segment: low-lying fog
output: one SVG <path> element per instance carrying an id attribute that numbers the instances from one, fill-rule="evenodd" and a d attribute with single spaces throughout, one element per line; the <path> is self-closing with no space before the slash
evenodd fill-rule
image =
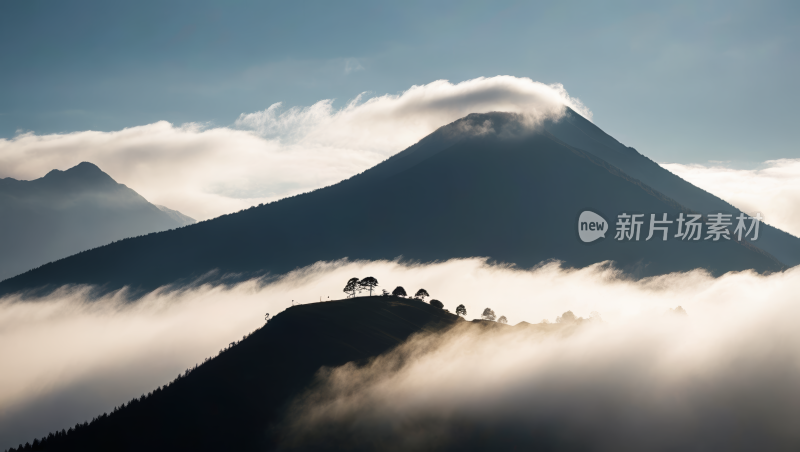
<path id="1" fill-rule="evenodd" d="M 154 293 L 134 303 L 124 304 L 121 294 L 87 302 L 86 290 L 76 289 L 34 301 L 0 299 L 0 450 L 89 419 L 167 382 L 263 324 L 265 313 L 276 314 L 291 304 L 341 298 L 348 278 L 374 276 L 389 291 L 401 284 L 410 295 L 423 287 L 452 312 L 463 302 L 471 320 L 488 306 L 510 323 L 552 321 L 569 309 L 580 318 L 597 311 L 603 320 L 583 325 L 571 335 L 479 334 L 460 328 L 441 338 L 418 337 L 364 369 L 348 366 L 322 374 L 319 388 L 298 402 L 287 424 L 287 446 L 337 439 L 364 448 L 416 449 L 423 445 L 476 446 L 489 431 L 513 444 L 535 441 L 541 445 L 623 450 L 695 446 L 710 449 L 777 449 L 800 445 L 800 434 L 794 428 L 800 420 L 800 304 L 800 268 L 767 276 L 744 272 L 713 279 L 701 271 L 630 281 L 605 264 L 579 270 L 564 270 L 554 263 L 527 271 L 487 264 L 482 259 L 466 259 L 422 266 L 383 261 L 319 263 L 270 283 L 252 280 L 228 289 L 206 286 L 180 292 Z M 666 313 L 679 305 L 687 311 L 687 318 Z"/>

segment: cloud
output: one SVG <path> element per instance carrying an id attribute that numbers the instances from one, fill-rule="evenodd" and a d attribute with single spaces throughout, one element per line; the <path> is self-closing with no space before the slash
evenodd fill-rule
<path id="1" fill-rule="evenodd" d="M 0 177 L 35 179 L 54 169 L 66 169 L 84 161 L 95 163 L 119 182 L 131 187 L 151 202 L 177 210 L 198 220 L 202 220 L 335 183 L 367 169 L 416 142 L 439 127 L 475 112 L 504 111 L 524 113 L 535 119 L 561 115 L 566 104 L 589 118 L 592 114 L 577 99 L 570 97 L 562 85 L 547 85 L 524 78 L 499 76 L 471 80 L 456 84 L 442 80 L 410 88 L 401 94 L 370 97 L 362 94 L 337 110 L 332 100 L 323 100 L 307 107 L 284 108 L 279 102 L 260 112 L 242 114 L 230 128 L 193 123 L 177 126 L 164 121 L 111 132 L 84 131 L 65 134 L 41 135 L 26 133 L 0 140 Z"/>
<path id="2" fill-rule="evenodd" d="M 673 163 L 660 165 L 691 183 L 716 195 L 750 215 L 760 212 L 768 223 L 794 235 L 800 237 L 800 159 L 781 159 L 766 161 L 761 169 L 735 169 L 725 166 L 723 161 L 710 166 L 695 164 L 688 165 Z"/>
<path id="3" fill-rule="evenodd" d="M 285 449 L 313 449 L 330 443 L 349 450 L 630 450 L 796 450 L 800 443 L 800 434 L 794 426 L 800 415 L 797 399 L 800 395 L 800 335 L 795 320 L 800 313 L 794 293 L 800 283 L 800 271 L 764 277 L 749 273 L 731 274 L 717 281 L 695 275 L 670 275 L 664 279 L 639 283 L 602 280 L 598 275 L 582 275 L 587 287 L 575 290 L 562 284 L 575 274 L 560 273 L 556 288 L 576 296 L 578 305 L 592 299 L 599 309 L 629 307 L 641 314 L 608 322 L 590 322 L 573 329 L 563 327 L 549 334 L 530 328 L 483 329 L 464 323 L 441 335 L 417 335 L 393 351 L 361 367 L 352 364 L 320 371 L 315 387 L 296 401 L 284 425 Z M 689 316 L 678 316 L 660 308 L 667 299 L 684 305 Z M 548 296 L 537 296 L 535 303 L 550 305 Z M 608 290 L 613 288 L 625 301 L 613 300 Z"/>
<path id="4" fill-rule="evenodd" d="M 691 394 L 680 383 L 695 375 L 708 382 L 740 376 L 744 397 L 753 397 L 765 378 L 777 379 L 772 391 L 794 392 L 794 370 L 784 368 L 800 357 L 800 334 L 792 323 L 798 314 L 794 296 L 800 289 L 800 268 L 764 277 L 750 272 L 729 274 L 715 279 L 700 271 L 631 281 L 606 263 L 578 270 L 566 270 L 553 263 L 530 270 L 487 264 L 483 259 L 465 259 L 427 265 L 404 264 L 396 262 L 332 262 L 315 264 L 262 286 L 262 281 L 247 281 L 229 289 L 204 286 L 181 292 L 153 292 L 134 304 L 124 304 L 120 292 L 89 303 L 86 288 L 65 289 L 44 299 L 22 302 L 12 298 L 0 299 L 0 366 L 14 371 L 0 373 L 0 450 L 85 420 L 173 380 L 176 375 L 262 325 L 265 312 L 276 314 L 294 302 L 307 303 L 342 297 L 344 284 L 351 277 L 374 276 L 387 291 L 400 284 L 412 293 L 422 287 L 452 311 L 463 302 L 470 318 L 478 317 L 486 306 L 509 319 L 509 323 L 552 321 L 569 309 L 579 317 L 590 317 L 593 311 L 601 313 L 605 325 L 561 341 L 530 342 L 524 335 L 477 338 L 469 336 L 448 338 L 430 352 L 416 354 L 419 364 L 365 385 L 364 400 L 343 400 L 333 384 L 326 400 L 340 400 L 348 406 L 396 407 L 411 418 L 430 408 L 434 421 L 448 407 L 459 410 L 485 404 L 506 416 L 500 401 L 523 396 L 540 403 L 545 395 L 529 391 L 528 378 L 561 395 L 566 405 L 582 409 L 600 409 L 594 405 L 583 405 L 585 396 L 617 392 L 628 398 L 653 388 L 654 394 L 675 394 L 678 400 Z M 680 304 L 689 313 L 690 327 L 662 325 L 656 319 Z M 410 403 L 418 396 L 409 396 L 407 405 L 380 405 L 413 391 L 443 402 L 440 408 Z M 774 401 L 772 392 L 758 393 L 778 412 L 792 415 L 792 397 Z M 554 378 L 566 375 L 584 376 L 562 387 L 558 392 Z M 381 380 L 398 391 L 381 394 Z M 720 405 L 750 415 L 745 406 Z M 454 353 L 455 341 L 464 341 L 463 352 Z M 623 404 L 615 408 L 629 414 L 632 407 Z M 653 377 L 659 385 L 674 381 L 674 386 L 651 386 Z M 658 408 L 658 400 L 641 399 Z M 376 419 L 389 419 L 378 409 Z M 315 422 L 336 422 L 321 416 Z M 353 378 L 365 379 L 356 368 Z M 364 413 L 351 410 L 358 420 Z"/>

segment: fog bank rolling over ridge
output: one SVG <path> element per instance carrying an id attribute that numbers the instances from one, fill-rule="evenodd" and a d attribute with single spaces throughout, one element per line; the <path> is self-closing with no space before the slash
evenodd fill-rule
<path id="1" fill-rule="evenodd" d="M 800 290 L 798 268 L 766 276 L 747 271 L 714 278 L 703 270 L 634 280 L 604 263 L 573 271 L 552 263 L 529 271 L 468 259 L 425 265 L 361 261 L 319 263 L 263 284 L 255 279 L 230 288 L 205 286 L 179 291 L 156 291 L 130 305 L 120 293 L 99 299 L 86 297 L 89 288 L 62 291 L 33 303 L 20 303 L 12 297 L 0 299 L 0 363 L 12 363 L 16 371 L 0 373 L 0 450 L 91 419 L 162 385 L 263 325 L 264 312 L 274 315 L 294 304 L 336 298 L 349 277 L 375 275 L 383 289 L 401 285 L 411 292 L 423 286 L 451 311 L 463 303 L 471 320 L 488 306 L 511 323 L 553 321 L 568 310 L 585 319 L 597 311 L 604 322 L 571 336 L 544 338 L 533 335 L 453 335 L 437 340 L 422 336 L 366 366 L 348 366 L 322 373 L 311 394 L 320 402 L 309 406 L 301 396 L 285 421 L 285 446 L 301 447 L 335 439 L 359 449 L 377 447 L 406 449 L 437 434 L 442 448 L 482 447 L 478 434 L 524 446 L 531 440 L 565 446 L 580 440 L 617 449 L 659 450 L 702 443 L 711 449 L 740 450 L 759 443 L 773 450 L 790 450 L 800 444 L 796 434 L 798 338 L 796 293 Z M 301 323 L 286 326 L 296 340 L 244 342 L 180 384 L 199 405 L 196 411 L 190 403 L 159 427 L 136 431 L 135 438 L 175 438 L 181 446 L 190 436 L 199 449 L 263 439 L 265 425 L 244 423 L 234 439 L 218 428 L 196 428 L 203 423 L 219 426 L 254 406 L 264 406 L 277 388 L 262 388 L 266 398 L 254 397 L 244 373 L 220 365 L 234 356 L 249 370 L 262 366 L 274 375 L 269 358 L 287 347 L 299 356 L 311 357 L 318 348 Z M 155 406 L 156 412 L 142 411 L 122 423 L 123 439 L 138 425 L 164 413 Z M 684 320 L 663 316 L 679 304 L 689 313 Z M 219 372 L 236 385 L 202 378 Z M 237 408 L 230 411 L 207 411 L 223 401 Z M 377 318 L 367 317 L 362 329 L 375 332 Z M 345 380 L 359 385 L 360 391 L 347 391 Z M 370 310 L 381 311 L 381 301 L 370 302 Z M 372 343 L 356 344 L 353 349 L 369 350 Z M 339 324 L 329 316 L 321 316 L 324 324 Z M 170 444 L 152 441 L 152 451 Z M 360 321 L 347 311 L 348 325 Z M 339 343 L 327 337 L 325 348 Z M 550 437 L 548 432 L 571 432 Z"/>
<path id="2" fill-rule="evenodd" d="M 56 260 L 121 239 L 179 227 L 194 223 L 192 219 L 173 211 L 165 213 L 126 186 L 119 184 L 93 164 L 85 162 L 65 171 L 51 170 L 43 177 L 29 181 L 8 178 L 0 179 L 0 274 L 0 281 Z"/>
<path id="3" fill-rule="evenodd" d="M 347 256 L 354 259 L 393 259 L 399 256 L 424 262 L 481 256 L 528 268 L 552 258 L 580 267 L 611 259 L 635 278 L 703 267 L 716 275 L 738 270 L 779 271 L 784 264 L 748 243 L 733 241 L 662 241 L 616 242 L 611 237 L 588 247 L 577 241 L 574 221 L 578 213 L 590 206 L 610 220 L 623 211 L 668 213 L 671 219 L 689 209 L 601 158 L 623 155 L 616 163 L 621 166 L 632 160 L 631 170 L 644 168 L 639 177 L 665 174 L 699 192 L 630 148 L 613 149 L 600 140 L 616 142 L 576 113 L 566 110 L 562 120 L 529 120 L 528 116 L 506 113 L 474 114 L 441 128 L 413 146 L 365 172 L 333 186 L 172 231 L 122 241 L 48 265 L 0 283 L 0 292 L 7 293 L 44 287 L 49 291 L 63 284 L 94 284 L 112 290 L 127 286 L 136 291 L 144 291 L 181 281 L 191 281 L 216 270 L 219 275 L 236 274 L 243 278 L 268 272 L 277 275 L 323 260 L 335 260 Z M 579 146 L 595 145 L 594 154 L 568 144 L 562 139 L 574 136 L 593 139 Z M 369 210 L 356 213 L 350 209 L 355 198 Z M 764 226 L 758 244 L 771 234 Z M 787 241 L 783 248 L 790 249 L 794 242 Z M 676 224 L 671 225 L 670 234 L 675 235 Z"/>

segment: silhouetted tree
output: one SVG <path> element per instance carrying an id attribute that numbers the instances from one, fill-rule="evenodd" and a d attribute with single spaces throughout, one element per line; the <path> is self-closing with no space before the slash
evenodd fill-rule
<path id="1" fill-rule="evenodd" d="M 507 318 L 505 316 L 501 316 L 498 320 L 498 322 L 503 324 L 507 324 L 508 322 Z"/>
<path id="2" fill-rule="evenodd" d="M 424 302 L 424 298 L 429 296 L 428 292 L 424 289 L 422 289 L 422 288 L 418 290 L 415 295 L 416 298 L 421 298 Z"/>
<path id="3" fill-rule="evenodd" d="M 389 294 L 389 293 L 386 289 L 382 289 L 382 296 L 388 296 Z"/>
<path id="4" fill-rule="evenodd" d="M 393 290 L 392 295 L 399 296 L 406 296 L 407 294 L 405 290 L 402 286 L 398 286 Z"/>
<path id="5" fill-rule="evenodd" d="M 438 300 L 434 299 L 432 299 L 429 303 L 433 306 L 443 309 L 444 307 L 443 303 Z"/>
<path id="6" fill-rule="evenodd" d="M 456 309 L 456 314 L 459 316 L 465 316 L 467 315 L 467 311 L 464 305 L 462 304 L 460 304 Z"/>
<path id="7" fill-rule="evenodd" d="M 559 323 L 574 323 L 578 320 L 572 311 L 566 311 L 566 312 L 562 314 L 562 316 L 557 317 L 556 322 Z"/>
<path id="8" fill-rule="evenodd" d="M 371 295 L 374 288 L 378 286 L 378 282 L 376 278 L 372 277 L 366 277 L 359 282 L 359 286 L 364 290 L 368 290 L 371 297 Z"/>
<path id="9" fill-rule="evenodd" d="M 359 278 L 351 278 L 347 283 L 343 291 L 348 294 L 348 298 L 356 296 L 356 293 L 360 290 L 359 283 Z"/>
<path id="10" fill-rule="evenodd" d="M 496 317 L 494 311 L 487 307 L 483 312 L 482 317 L 482 319 L 486 320 L 495 321 Z"/>

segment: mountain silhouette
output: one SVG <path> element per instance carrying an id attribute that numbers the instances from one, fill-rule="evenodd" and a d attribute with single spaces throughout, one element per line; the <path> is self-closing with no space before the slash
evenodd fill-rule
<path id="1" fill-rule="evenodd" d="M 569 145 L 587 151 L 620 169 L 627 174 L 669 197 L 686 207 L 702 214 L 718 213 L 737 214 L 741 212 L 736 207 L 708 192 L 693 185 L 667 170 L 634 149 L 623 145 L 577 113 L 568 108 L 564 117 L 557 121 L 549 120 L 545 122 L 545 128 L 556 137 Z M 800 239 L 768 224 L 761 223 L 758 241 L 751 243 L 770 254 L 783 263 L 790 267 L 800 264 Z"/>
<path id="2" fill-rule="evenodd" d="M 160 210 L 128 187 L 119 184 L 93 164 L 85 162 L 65 171 L 53 170 L 43 177 L 32 181 L 24 181 L 11 178 L 0 179 L 0 278 L 7 278 L 55 260 L 120 239 L 183 226 L 188 220 L 178 221 Z"/>
<path id="3" fill-rule="evenodd" d="M 411 147 L 367 171 L 335 185 L 182 228 L 120 241 L 43 266 L 0 283 L 0 294 L 37 289 L 50 290 L 65 284 L 94 284 L 108 291 L 128 286 L 134 291 L 148 291 L 167 284 L 187 283 L 201 277 L 212 278 L 234 275 L 239 279 L 267 273 L 280 274 L 321 260 L 354 259 L 404 259 L 425 262 L 479 256 L 528 268 L 550 259 L 559 259 L 569 266 L 582 267 L 610 259 L 635 278 L 703 267 L 715 275 L 738 270 L 777 271 L 785 267 L 778 259 L 747 242 L 674 239 L 677 224 L 670 225 L 670 241 L 646 240 L 650 214 L 667 214 L 670 219 L 692 210 L 590 152 L 574 147 L 548 130 L 553 124 L 529 125 L 522 116 L 505 113 L 473 114 L 443 127 Z M 612 229 L 619 213 L 645 214 L 645 222 L 639 241 L 615 241 L 611 230 L 605 238 L 587 245 L 578 239 L 577 218 L 584 209 L 602 215 Z"/>
<path id="4" fill-rule="evenodd" d="M 374 296 L 290 307 L 241 341 L 167 385 L 130 402 L 113 413 L 101 415 L 91 422 L 50 434 L 43 445 L 37 440 L 29 450 L 102 451 L 221 451 L 272 450 L 282 440 L 279 425 L 288 403 L 310 385 L 321 366 L 335 367 L 351 362 L 360 364 L 397 346 L 414 333 L 442 331 L 457 323 L 468 323 L 441 309 L 415 299 Z"/>

